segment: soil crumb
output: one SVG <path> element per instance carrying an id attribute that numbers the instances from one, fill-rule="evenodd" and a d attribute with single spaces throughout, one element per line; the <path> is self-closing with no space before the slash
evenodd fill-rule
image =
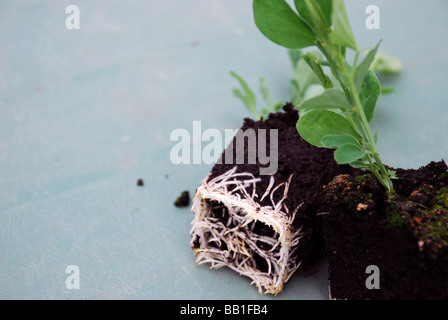
<path id="1" fill-rule="evenodd" d="M 175 206 L 178 207 L 187 207 L 190 203 L 190 198 L 189 191 L 183 191 L 179 197 L 178 197 L 174 203 Z"/>

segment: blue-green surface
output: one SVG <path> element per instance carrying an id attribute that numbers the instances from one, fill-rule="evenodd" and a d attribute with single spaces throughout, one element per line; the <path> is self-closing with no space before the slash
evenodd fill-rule
<path id="1" fill-rule="evenodd" d="M 0 299 L 272 299 L 267 295 L 260 295 L 250 281 L 228 270 L 211 271 L 206 265 L 197 266 L 189 246 L 189 232 L 192 213 L 187 209 L 176 209 L 172 203 L 182 190 L 187 189 L 193 193 L 199 182 L 211 170 L 211 165 L 173 165 L 170 160 L 170 133 L 178 127 L 191 131 L 193 120 L 202 120 L 202 128 L 238 128 L 248 114 L 230 92 L 237 82 L 229 76 L 229 70 L 236 70 L 254 87 L 263 75 L 277 98 L 288 98 L 288 83 L 291 71 L 286 51 L 270 43 L 254 27 L 250 1 L 226 0 L 112 1 L 108 0 L 70 1 L 0 0 Z M 361 46 L 373 46 L 380 38 L 384 39 L 381 48 L 402 60 L 404 68 L 400 75 L 385 81 L 399 90 L 380 99 L 374 126 L 380 127 L 379 148 L 387 165 L 414 169 L 433 160 L 448 159 L 448 105 L 448 51 L 447 22 L 448 3 L 444 0 L 414 1 L 404 0 L 347 0 L 346 4 L 355 34 Z M 326 263 L 322 261 L 311 271 L 297 273 L 277 299 L 327 299 Z M 381 11 L 381 30 L 367 30 L 364 25 L 366 5 L 377 4 Z M 81 30 L 67 30 L 65 8 L 71 4 L 79 5 Z M 67 265 L 78 265 L 80 272 L 80 290 L 68 290 L 65 285 Z M 144 179 L 145 187 L 136 187 L 136 180 Z"/>

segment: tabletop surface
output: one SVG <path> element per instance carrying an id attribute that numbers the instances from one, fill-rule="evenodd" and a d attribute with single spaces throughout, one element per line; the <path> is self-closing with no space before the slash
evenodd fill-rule
<path id="1" fill-rule="evenodd" d="M 228 269 L 211 270 L 205 265 L 196 265 L 189 243 L 192 214 L 189 208 L 176 208 L 172 203 L 184 189 L 193 193 L 213 164 L 175 165 L 169 157 L 174 143 L 169 136 L 177 127 L 192 131 L 193 121 L 200 120 L 202 129 L 239 128 L 248 114 L 240 102 L 233 97 L 232 90 L 238 83 L 228 74 L 231 69 L 243 76 L 255 88 L 263 75 L 276 98 L 287 99 L 292 72 L 286 50 L 271 43 L 260 34 L 254 25 L 250 1 L 230 0 L 109 1 L 104 0 L 74 1 L 0 0 L 0 206 L 0 299 L 328 299 L 327 264 L 322 260 L 311 270 L 297 272 L 279 296 L 261 295 L 249 280 Z M 398 90 L 380 98 L 373 127 L 379 131 L 379 148 L 386 164 L 403 168 L 417 168 L 431 161 L 448 160 L 448 112 L 448 73 L 447 0 L 428 0 L 423 6 L 419 0 L 346 0 L 347 9 L 355 35 L 361 46 L 373 46 L 382 38 L 381 49 L 401 59 L 404 67 L 401 73 L 384 81 Z M 380 30 L 367 30 L 365 7 L 375 3 L 380 9 Z M 79 7 L 80 29 L 68 29 L 66 8 L 73 4 Z M 79 289 L 67 285 L 69 266 L 76 266 L 79 273 Z M 144 187 L 137 186 L 137 179 L 143 179 Z"/>

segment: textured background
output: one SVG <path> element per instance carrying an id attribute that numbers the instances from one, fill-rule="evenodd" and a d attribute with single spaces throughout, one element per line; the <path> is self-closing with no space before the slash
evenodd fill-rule
<path id="1" fill-rule="evenodd" d="M 211 165 L 173 165 L 170 161 L 170 133 L 178 127 L 191 131 L 193 120 L 202 120 L 202 128 L 238 128 L 248 114 L 230 92 L 237 82 L 229 76 L 229 70 L 235 70 L 256 88 L 260 76 L 264 75 L 276 98 L 288 99 L 291 70 L 286 51 L 265 39 L 254 27 L 250 1 L 222 0 L 107 1 L 103 0 L 75 1 L 0 0 L 0 299 L 271 299 L 271 296 L 259 295 L 248 279 L 228 270 L 210 271 L 206 265 L 196 266 L 189 245 L 189 232 L 192 213 L 187 209 L 177 209 L 171 204 L 182 190 L 187 189 L 193 193 L 199 182 L 211 170 Z M 445 0 L 414 1 L 404 0 L 347 0 L 346 4 L 355 34 L 361 46 L 373 46 L 380 38 L 384 39 L 381 49 L 402 59 L 404 71 L 385 82 L 398 88 L 397 92 L 380 99 L 374 126 L 380 128 L 379 147 L 386 164 L 407 168 L 416 168 L 434 160 L 448 159 L 448 111 L 447 104 L 448 45 L 446 16 L 448 4 Z M 309 273 L 298 272 L 277 299 L 327 299 L 326 265 L 323 261 Z M 370 4 L 379 5 L 381 12 L 381 30 L 366 30 L 364 9 Z M 81 11 L 81 30 L 67 30 L 65 8 L 71 4 L 77 4 Z M 67 290 L 65 269 L 70 264 L 80 268 L 81 281 L 79 290 Z M 138 178 L 144 179 L 145 187 L 135 187 Z"/>

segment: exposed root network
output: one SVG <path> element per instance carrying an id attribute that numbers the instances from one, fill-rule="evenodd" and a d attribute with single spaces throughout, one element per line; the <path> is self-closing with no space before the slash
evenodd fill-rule
<path id="1" fill-rule="evenodd" d="M 192 238 L 191 243 L 198 264 L 210 263 L 212 268 L 229 267 L 239 273 L 252 279 L 252 283 L 256 285 L 261 293 L 264 289 L 266 293 L 277 294 L 282 290 L 284 285 L 301 264 L 294 254 L 302 236 L 302 227 L 294 228 L 292 223 L 300 206 L 290 212 L 284 202 L 287 197 L 292 175 L 285 181 L 275 186 L 274 176 L 271 176 L 269 185 L 260 197 L 257 191 L 257 183 L 261 180 L 248 173 L 237 173 L 235 167 L 225 173 L 208 181 L 210 174 L 204 179 L 195 194 L 192 207 L 194 214 L 191 231 Z M 283 191 L 280 201 L 274 202 L 274 194 Z M 267 196 L 271 205 L 261 206 L 260 204 Z"/>

